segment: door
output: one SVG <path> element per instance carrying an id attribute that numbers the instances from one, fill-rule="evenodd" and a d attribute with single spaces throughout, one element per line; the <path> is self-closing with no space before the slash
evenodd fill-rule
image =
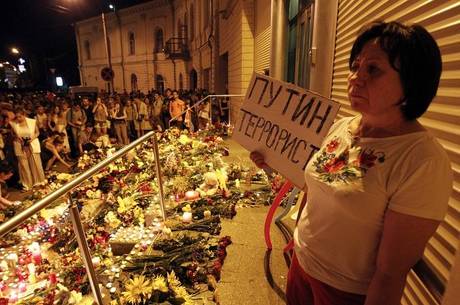
<path id="1" fill-rule="evenodd" d="M 312 41 L 313 25 L 312 10 L 313 4 L 304 9 L 302 13 L 299 14 L 297 22 L 297 35 L 296 60 L 295 83 L 299 86 L 308 89 L 310 84 L 310 71 L 312 55 Z"/>

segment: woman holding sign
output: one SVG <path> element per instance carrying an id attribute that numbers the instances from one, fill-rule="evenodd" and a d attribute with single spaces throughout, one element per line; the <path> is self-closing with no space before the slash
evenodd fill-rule
<path id="1" fill-rule="evenodd" d="M 363 304 L 368 305 L 399 305 L 408 272 L 421 257 L 426 244 L 445 215 L 452 184 L 452 174 L 448 157 L 438 142 L 417 120 L 426 110 L 436 94 L 442 67 L 440 51 L 434 39 L 423 27 L 416 25 L 408 26 L 395 22 L 373 22 L 362 29 L 354 43 L 349 61 L 348 94 L 351 105 L 361 115 L 340 119 L 332 126 L 320 150 L 310 159 L 305 172 L 308 202 L 301 212 L 294 235 L 295 252 L 288 276 L 287 293 L 288 304 L 341 305 Z M 253 152 L 250 158 L 260 167 L 266 166 L 261 153 Z"/>

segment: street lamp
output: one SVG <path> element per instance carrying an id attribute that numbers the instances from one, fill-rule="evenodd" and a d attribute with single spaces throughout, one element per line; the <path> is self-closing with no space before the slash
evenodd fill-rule
<path id="1" fill-rule="evenodd" d="M 109 4 L 109 9 L 114 10 L 115 10 L 115 6 L 113 4 Z"/>
<path id="2" fill-rule="evenodd" d="M 11 47 L 11 52 L 14 54 L 19 54 L 19 50 L 15 47 L 13 47 L 12 49 Z"/>

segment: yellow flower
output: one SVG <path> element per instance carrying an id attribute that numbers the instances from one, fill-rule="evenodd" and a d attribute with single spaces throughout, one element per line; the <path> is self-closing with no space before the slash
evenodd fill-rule
<path id="1" fill-rule="evenodd" d="M 172 272 L 167 274 L 167 279 L 168 283 L 171 288 L 180 286 L 181 284 L 180 282 L 177 278 L 175 274 L 174 269 Z"/>
<path id="2" fill-rule="evenodd" d="M 166 293 L 169 290 L 165 279 L 163 276 L 158 276 L 154 278 L 152 285 L 153 290 L 155 290 Z"/>
<path id="3" fill-rule="evenodd" d="M 116 229 L 121 223 L 121 222 L 116 216 L 113 212 L 114 211 L 110 211 L 105 217 L 104 219 L 107 224 L 113 229 Z"/>
<path id="4" fill-rule="evenodd" d="M 149 280 L 148 280 L 142 275 L 129 280 L 125 286 L 125 290 L 122 294 L 127 302 L 135 304 L 139 304 L 142 300 L 150 298 L 152 293 L 152 286 Z"/>
<path id="5" fill-rule="evenodd" d="M 136 205 L 136 203 L 133 197 L 122 198 L 118 196 L 117 199 L 117 201 L 119 205 L 117 212 L 121 214 L 126 212 L 127 211 L 132 210 L 130 209 Z"/>

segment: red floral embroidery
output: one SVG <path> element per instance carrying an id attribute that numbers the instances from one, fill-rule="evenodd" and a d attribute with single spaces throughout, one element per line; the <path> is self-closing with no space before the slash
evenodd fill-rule
<path id="1" fill-rule="evenodd" d="M 339 145 L 341 143 L 336 139 L 333 140 L 326 145 L 326 150 L 329 154 L 330 153 L 334 152 Z"/>
<path id="2" fill-rule="evenodd" d="M 324 166 L 324 171 L 328 173 L 333 173 L 337 172 L 342 169 L 345 165 L 346 164 L 344 160 L 341 160 L 337 158 L 336 158 L 329 160 Z"/>

